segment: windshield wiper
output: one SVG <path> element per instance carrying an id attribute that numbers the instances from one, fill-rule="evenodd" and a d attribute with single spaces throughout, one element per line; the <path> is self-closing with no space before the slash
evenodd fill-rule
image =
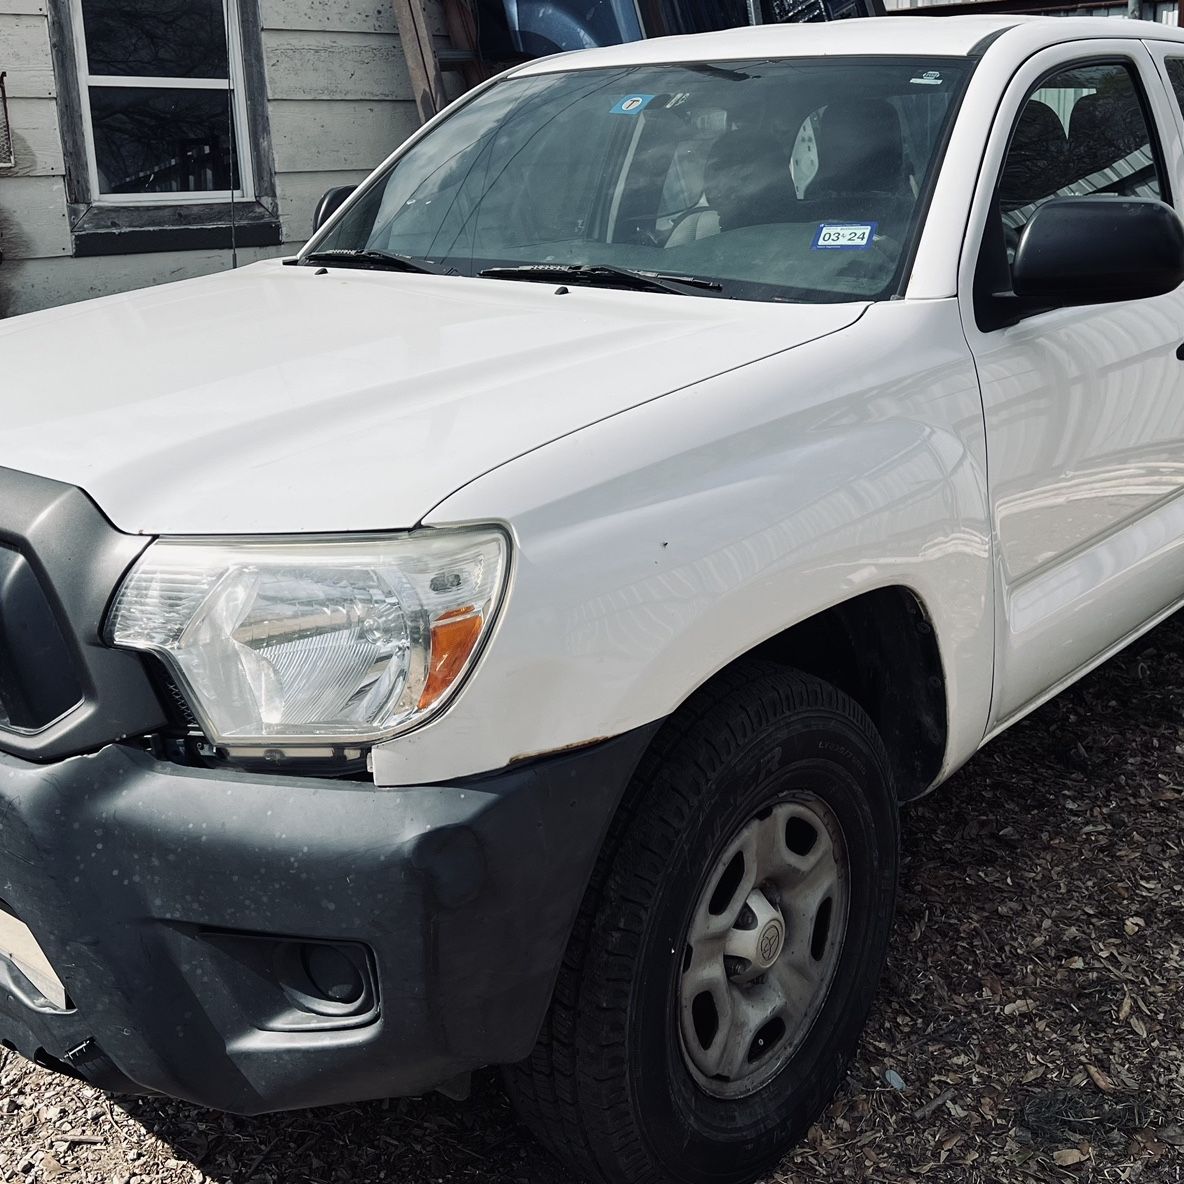
<path id="1" fill-rule="evenodd" d="M 374 269 L 440 275 L 454 273 L 426 260 L 379 250 L 332 249 L 312 253 L 303 257 L 300 262 L 305 265 L 326 265 L 349 266 Z"/>
<path id="2" fill-rule="evenodd" d="M 715 281 L 693 276 L 685 276 L 629 269 L 610 265 L 560 264 L 530 264 L 486 268 L 478 273 L 481 277 L 515 280 L 559 281 L 593 286 L 623 288 L 640 291 L 655 291 L 679 294 L 686 294 L 687 289 L 722 291 L 722 285 Z"/>

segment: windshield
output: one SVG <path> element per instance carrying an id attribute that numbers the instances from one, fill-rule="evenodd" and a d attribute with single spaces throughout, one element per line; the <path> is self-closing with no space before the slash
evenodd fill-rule
<path id="1" fill-rule="evenodd" d="M 313 250 L 382 252 L 432 262 L 464 275 L 523 266 L 614 268 L 715 281 L 681 290 L 700 297 L 815 302 L 886 298 L 898 292 L 952 115 L 972 65 L 966 59 L 859 57 L 652 66 L 561 72 L 502 81 L 460 109 L 377 177 L 339 223 L 313 243 Z"/>

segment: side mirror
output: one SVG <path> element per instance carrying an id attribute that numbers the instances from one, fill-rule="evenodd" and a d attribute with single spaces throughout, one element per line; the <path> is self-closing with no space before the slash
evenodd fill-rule
<path id="1" fill-rule="evenodd" d="M 350 186 L 330 188 L 318 202 L 314 215 L 313 224 L 313 233 L 320 229 L 355 192 L 356 187 Z"/>
<path id="2" fill-rule="evenodd" d="M 1166 294 L 1184 282 L 1184 226 L 1174 210 L 1155 199 L 1093 196 L 1056 198 L 1043 204 L 1027 223 L 1021 235 L 1012 268 L 1012 285 L 1015 296 L 1024 308 L 1046 308 L 1087 305 L 1147 298 Z"/>

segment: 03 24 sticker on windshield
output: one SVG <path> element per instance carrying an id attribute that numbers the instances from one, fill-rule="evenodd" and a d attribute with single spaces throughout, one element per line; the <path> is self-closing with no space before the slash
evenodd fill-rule
<path id="1" fill-rule="evenodd" d="M 813 249 L 851 249 L 860 250 L 867 249 L 873 242 L 877 223 L 872 222 L 864 223 L 821 223 L 811 245 Z"/>

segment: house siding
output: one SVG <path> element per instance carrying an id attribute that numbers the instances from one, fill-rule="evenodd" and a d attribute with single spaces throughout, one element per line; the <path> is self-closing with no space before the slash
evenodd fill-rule
<path id="1" fill-rule="evenodd" d="M 283 246 L 239 251 L 240 264 L 293 251 L 308 237 L 315 203 L 327 188 L 357 183 L 420 124 L 390 0 L 261 0 L 262 45 Z M 16 169 L 0 170 L 0 315 L 14 315 L 72 301 L 230 268 L 231 251 L 190 251 L 75 259 L 66 202 L 63 150 L 46 5 L 60 0 L 0 0 L 0 70 L 6 71 L 10 114 L 17 159 Z M 435 34 L 443 37 L 443 12 L 438 0 L 427 5 Z"/>
<path id="2" fill-rule="evenodd" d="M 309 234 L 316 201 L 329 188 L 357 183 L 420 124 L 395 20 L 394 5 L 366 0 L 262 0 L 263 50 L 268 86 L 280 216 L 285 242 L 301 242 Z"/>
<path id="3" fill-rule="evenodd" d="M 71 245 L 63 182 L 64 166 L 56 105 L 56 89 L 51 62 L 45 3 L 34 0 L 0 0 L 0 70 L 5 72 L 16 166 L 0 171 L 0 248 L 6 256 L 20 258 L 62 258 L 70 255 Z"/>

